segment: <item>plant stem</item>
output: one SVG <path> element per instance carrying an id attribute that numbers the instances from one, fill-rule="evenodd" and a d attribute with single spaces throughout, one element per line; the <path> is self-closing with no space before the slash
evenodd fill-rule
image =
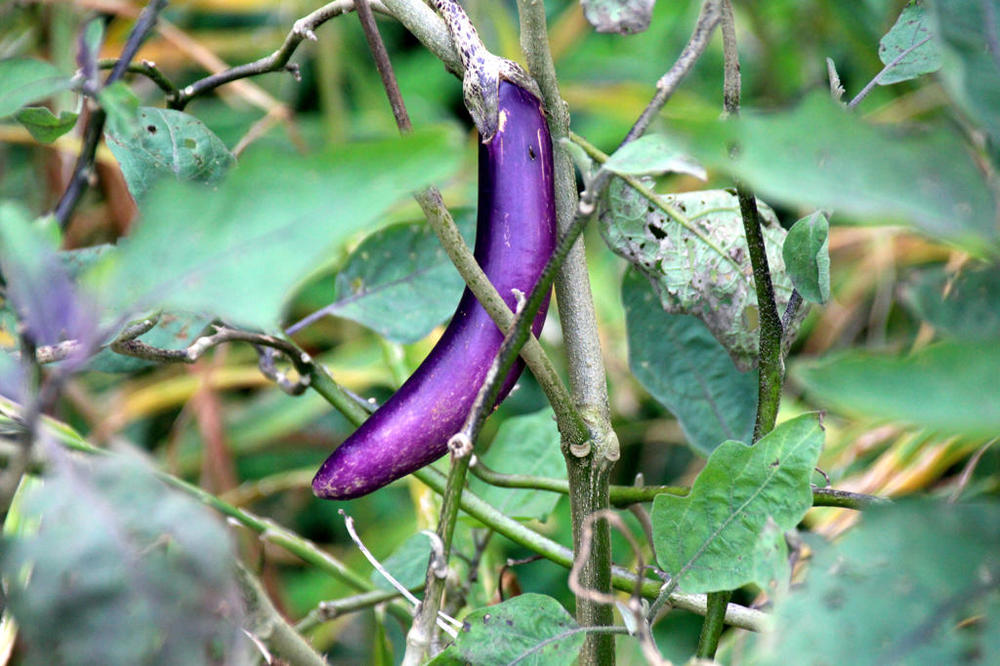
<path id="1" fill-rule="evenodd" d="M 714 659 L 724 625 L 725 613 L 732 595 L 732 591 L 713 592 L 707 595 L 707 609 L 696 651 L 696 657 L 704 659 Z"/>
<path id="2" fill-rule="evenodd" d="M 236 576 L 246 613 L 244 623 L 246 631 L 263 642 L 274 655 L 279 657 L 291 666 L 328 666 L 327 661 L 311 647 L 309 643 L 289 625 L 276 609 L 259 582 L 241 563 L 236 564 Z"/>
<path id="3" fill-rule="evenodd" d="M 608 490 L 610 470 L 619 453 L 617 440 L 611 427 L 605 373 L 583 244 L 581 240 L 573 244 L 555 282 L 560 319 L 564 334 L 571 392 L 589 427 L 591 442 L 589 455 L 578 456 L 571 442 L 564 442 L 563 448 L 568 472 L 574 548 L 579 549 L 583 523 L 590 514 L 608 508 Z M 555 144 L 569 134 L 569 108 L 561 97 L 549 44 L 544 3 L 539 0 L 518 0 L 521 44 L 529 70 L 539 84 L 547 111 L 550 133 Z M 578 209 L 574 165 L 565 150 L 555 150 L 554 161 L 557 226 L 563 235 L 573 228 Z M 580 583 L 583 588 L 609 593 L 611 585 L 610 528 L 605 520 L 594 527 L 594 539 L 589 559 L 581 570 Z M 588 634 L 580 655 L 579 664 L 610 666 L 615 663 L 614 636 L 609 634 Z M 612 608 L 577 594 L 576 618 L 580 626 L 610 626 L 613 622 Z"/>

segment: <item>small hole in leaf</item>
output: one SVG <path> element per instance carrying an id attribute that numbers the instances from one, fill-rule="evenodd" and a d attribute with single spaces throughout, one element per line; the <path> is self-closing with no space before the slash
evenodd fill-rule
<path id="1" fill-rule="evenodd" d="M 647 226 L 649 231 L 656 239 L 660 240 L 664 239 L 667 235 L 663 230 L 651 224 Z"/>
<path id="2" fill-rule="evenodd" d="M 157 128 L 153 125 L 148 125 L 146 129 L 150 134 L 154 134 L 157 132 Z"/>

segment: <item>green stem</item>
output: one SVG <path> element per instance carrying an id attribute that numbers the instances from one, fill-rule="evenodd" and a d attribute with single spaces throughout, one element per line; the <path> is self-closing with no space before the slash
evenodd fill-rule
<path id="1" fill-rule="evenodd" d="M 570 441 L 563 444 L 569 482 L 574 548 L 579 550 L 583 523 L 590 514 L 607 508 L 610 469 L 619 455 L 617 438 L 611 428 L 605 373 L 583 244 L 581 240 L 573 244 L 555 282 L 560 319 L 564 334 L 571 392 L 589 425 L 591 445 L 588 454 L 580 456 Z M 537 0 L 518 0 L 521 44 L 529 70 L 539 85 L 547 112 L 550 132 L 555 145 L 568 135 L 570 120 L 567 106 L 561 96 L 549 44 L 544 2 Z M 579 219 L 574 166 L 565 150 L 555 150 L 554 162 L 557 225 L 561 233 L 568 235 Z M 594 538 L 589 560 L 581 570 L 580 583 L 583 588 L 609 593 L 611 584 L 610 528 L 605 520 L 594 526 Z M 609 666 L 615 663 L 614 636 L 609 634 L 588 634 L 579 658 L 579 664 Z M 613 624 L 612 607 L 577 595 L 577 620 L 581 626 L 609 626 Z"/>
<path id="2" fill-rule="evenodd" d="M 707 610 L 699 639 L 696 656 L 703 659 L 714 659 L 724 625 L 725 613 L 732 595 L 731 591 L 712 592 L 707 595 Z"/>
<path id="3" fill-rule="evenodd" d="M 394 590 L 374 590 L 374 591 L 362 593 L 345 598 L 322 602 L 295 625 L 295 630 L 303 634 L 312 630 L 324 623 L 345 615 L 389 601 L 401 596 L 401 592 Z M 411 592 L 420 592 L 423 588 L 422 583 L 419 587 L 410 588 Z"/>

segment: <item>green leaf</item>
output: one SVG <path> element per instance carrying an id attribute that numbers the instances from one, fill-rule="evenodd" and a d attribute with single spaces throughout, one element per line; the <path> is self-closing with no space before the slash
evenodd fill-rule
<path id="1" fill-rule="evenodd" d="M 348 318 L 372 329 L 387 339 L 402 343 L 411 343 L 422 339 L 454 312 L 465 285 L 431 228 L 423 223 L 406 223 L 389 226 L 370 235 L 351 253 L 335 280 L 334 302 L 289 329 L 289 333 L 325 314 Z M 456 220 L 467 242 L 474 238 L 475 211 Z"/>
<path id="2" fill-rule="evenodd" d="M 52 64 L 39 60 L 26 58 L 0 60 L 0 81 L 4 82 L 0 88 L 0 118 L 12 115 L 23 107 L 47 98 L 72 86 L 72 79 L 64 75 Z"/>
<path id="3" fill-rule="evenodd" d="M 129 136 L 139 133 L 139 99 L 131 89 L 122 81 L 117 81 L 99 90 L 97 97 L 101 106 L 107 115 L 106 134 L 121 136 Z"/>
<path id="4" fill-rule="evenodd" d="M 915 133 L 891 132 L 869 125 L 830 100 L 827 94 L 815 93 L 794 110 L 776 113 L 744 112 L 737 120 L 676 121 L 671 125 L 690 140 L 689 150 L 702 162 L 730 172 L 746 180 L 762 197 L 795 205 L 832 210 L 878 224 L 903 223 L 932 236 L 959 244 L 978 252 L 995 247 L 998 237 L 993 196 L 961 140 L 949 132 Z M 740 152 L 731 159 L 729 145 L 739 144 Z"/>
<path id="5" fill-rule="evenodd" d="M 795 287 L 806 300 L 822 304 L 829 300 L 830 292 L 830 263 L 828 245 L 829 223 L 825 214 L 820 210 L 797 221 L 790 229 L 785 239 L 782 252 L 786 269 Z"/>
<path id="6" fill-rule="evenodd" d="M 900 58 L 892 67 L 884 71 L 877 82 L 882 86 L 912 79 L 927 73 L 937 71 L 941 66 L 941 54 L 937 43 L 932 38 L 932 32 L 926 10 L 921 0 L 911 0 L 888 33 L 880 41 L 879 56 L 884 65 L 888 65 Z"/>
<path id="7" fill-rule="evenodd" d="M 225 529 L 205 507 L 167 487 L 135 461 L 99 457 L 82 460 L 53 448 L 44 482 L 23 499 L 22 517 L 40 522 L 34 534 L 5 539 L 0 554 L 0 568 L 8 584 L 10 608 L 19 625 L 25 665 L 78 663 L 84 654 L 88 662 L 108 664 L 191 664 L 244 663 L 247 643 L 240 628 L 241 604 L 232 571 L 233 556 Z"/>
<path id="8" fill-rule="evenodd" d="M 757 371 L 740 372 L 725 351 L 701 321 L 692 316 L 667 314 L 663 311 L 647 280 L 631 269 L 623 279 L 622 295 L 626 316 L 630 368 L 644 388 L 677 418 L 690 445 L 705 456 L 726 439 L 750 440 L 755 420 Z"/>
<path id="9" fill-rule="evenodd" d="M 783 423 L 752 446 L 736 441 L 723 442 L 712 454 L 686 497 L 659 495 L 654 500 L 652 515 L 656 556 L 660 566 L 679 582 L 679 589 L 692 593 L 730 590 L 752 582 L 768 590 L 788 579 L 787 551 L 782 533 L 795 527 L 812 505 L 810 479 L 823 445 L 824 435 L 818 414 L 807 414 Z"/>
<path id="10" fill-rule="evenodd" d="M 198 119 L 181 111 L 148 107 L 138 109 L 134 128 L 127 125 L 117 128 L 109 128 L 107 135 L 108 145 L 120 165 L 130 192 L 139 202 L 155 183 L 166 176 L 172 176 L 176 179 L 213 184 L 222 178 L 235 161 L 232 155 L 220 139 Z"/>
<path id="11" fill-rule="evenodd" d="M 245 157 L 229 177 L 212 190 L 200 185 L 165 179 L 145 197 L 137 230 L 86 274 L 87 282 L 100 294 L 104 307 L 116 312 L 137 313 L 158 309 L 216 315 L 236 325 L 272 329 L 278 325 L 281 306 L 297 281 L 328 256 L 339 254 L 344 243 L 407 193 L 426 184 L 446 178 L 457 166 L 458 154 L 450 135 L 438 131 L 413 134 L 401 139 L 346 146 L 333 155 L 310 157 L 258 153 Z"/>
<path id="12" fill-rule="evenodd" d="M 956 275 L 951 275 L 940 267 L 920 271 L 903 287 L 902 300 L 916 315 L 930 324 L 940 332 L 956 337 L 973 340 L 1000 339 L 1000 265 L 967 266 Z"/>
<path id="13" fill-rule="evenodd" d="M 584 183 L 589 184 L 593 176 L 594 166 L 594 162 L 583 148 L 566 137 L 562 137 L 558 142 L 559 148 L 565 151 L 570 157 L 579 171 L 582 179 Z"/>
<path id="14" fill-rule="evenodd" d="M 949 434 L 964 434 L 990 437 L 1000 430 L 1000 384 L 997 380 L 997 370 L 1000 366 L 1000 347 L 994 341 L 962 343 L 946 342 L 927 347 L 908 356 L 897 356 L 855 351 L 838 354 L 817 362 L 797 364 L 792 368 L 792 377 L 802 384 L 817 403 L 848 414 L 902 421 Z"/>
<path id="15" fill-rule="evenodd" d="M 645 31 L 649 27 L 654 4 L 654 0 L 580 0 L 587 20 L 594 27 L 597 32 L 604 33 L 633 34 Z"/>
<path id="16" fill-rule="evenodd" d="M 602 167 L 618 175 L 656 175 L 669 172 L 689 174 L 703 180 L 707 180 L 707 175 L 703 167 L 678 149 L 676 142 L 661 134 L 653 134 L 645 135 L 627 144 L 614 152 Z"/>
<path id="17" fill-rule="evenodd" d="M 837 545 L 819 548 L 812 561 L 805 584 L 775 603 L 773 632 L 758 642 L 755 664 L 780 666 L 786 664 L 1000 664 L 1000 593 L 1000 506 L 995 503 L 980 505 L 949 505 L 923 501 L 901 503 L 865 510 L 860 525 L 849 532 Z"/>
<path id="18" fill-rule="evenodd" d="M 665 311 L 674 314 L 691 314 L 702 320 L 742 371 L 755 366 L 759 347 L 759 310 L 742 218 L 737 197 L 728 190 L 711 190 L 662 195 L 655 197 L 682 219 L 670 216 L 623 181 L 616 179 L 607 189 L 607 205 L 600 218 L 602 234 L 611 249 L 628 260 L 650 280 Z M 786 273 L 781 249 L 786 233 L 779 223 L 772 209 L 762 202 L 757 202 L 763 222 L 762 230 L 779 312 L 783 312 L 794 288 Z M 791 322 L 788 338 L 792 339 L 801 321 L 801 317 Z"/>
<path id="19" fill-rule="evenodd" d="M 579 631 L 547 644 L 526 657 L 524 655 L 544 641 L 579 628 L 576 622 L 555 599 L 541 594 L 527 593 L 515 597 L 502 603 L 473 611 L 466 616 L 457 639 L 429 664 L 437 666 L 459 663 L 471 663 L 477 666 L 506 666 L 518 658 L 518 666 L 569 666 L 574 663 L 584 642 L 585 634 Z"/>
<path id="20" fill-rule="evenodd" d="M 1000 37 L 1000 0 L 937 0 L 931 4 L 933 25 L 944 55 L 941 76 L 946 88 L 960 106 L 983 126 L 992 136 L 994 140 L 1000 142 L 1000 64 L 996 46 Z"/>
<path id="21" fill-rule="evenodd" d="M 76 124 L 78 114 L 62 110 L 57 118 L 47 107 L 26 107 L 18 111 L 14 116 L 15 120 L 23 125 L 36 140 L 45 143 L 51 143 L 71 130 Z"/>
<path id="22" fill-rule="evenodd" d="M 404 542 L 388 557 L 382 561 L 383 567 L 401 584 L 407 588 L 412 588 L 424 583 L 431 552 L 430 538 L 422 532 L 412 535 Z M 390 590 L 397 589 L 390 582 L 377 571 L 372 571 L 370 579 L 378 589 Z"/>
<path id="23" fill-rule="evenodd" d="M 562 479 L 566 479 L 566 469 L 560 447 L 560 437 L 551 408 L 547 408 L 531 414 L 510 418 L 502 423 L 489 449 L 482 457 L 482 463 L 492 470 L 507 474 L 521 474 Z M 482 499 L 495 507 L 509 517 L 522 520 L 535 519 L 544 521 L 553 510 L 561 495 L 557 493 L 531 489 L 513 489 L 494 486 L 470 475 L 469 488 Z"/>

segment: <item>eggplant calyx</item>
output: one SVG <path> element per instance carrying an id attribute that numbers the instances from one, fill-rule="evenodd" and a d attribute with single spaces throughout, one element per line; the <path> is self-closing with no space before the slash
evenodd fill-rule
<path id="1" fill-rule="evenodd" d="M 518 63 L 500 57 L 488 51 L 461 5 L 455 0 L 434 0 L 435 7 L 444 20 L 464 66 L 463 85 L 464 102 L 479 132 L 483 144 L 491 141 L 499 127 L 499 82 L 505 80 L 522 88 L 541 100 L 541 95 L 538 85 Z"/>

